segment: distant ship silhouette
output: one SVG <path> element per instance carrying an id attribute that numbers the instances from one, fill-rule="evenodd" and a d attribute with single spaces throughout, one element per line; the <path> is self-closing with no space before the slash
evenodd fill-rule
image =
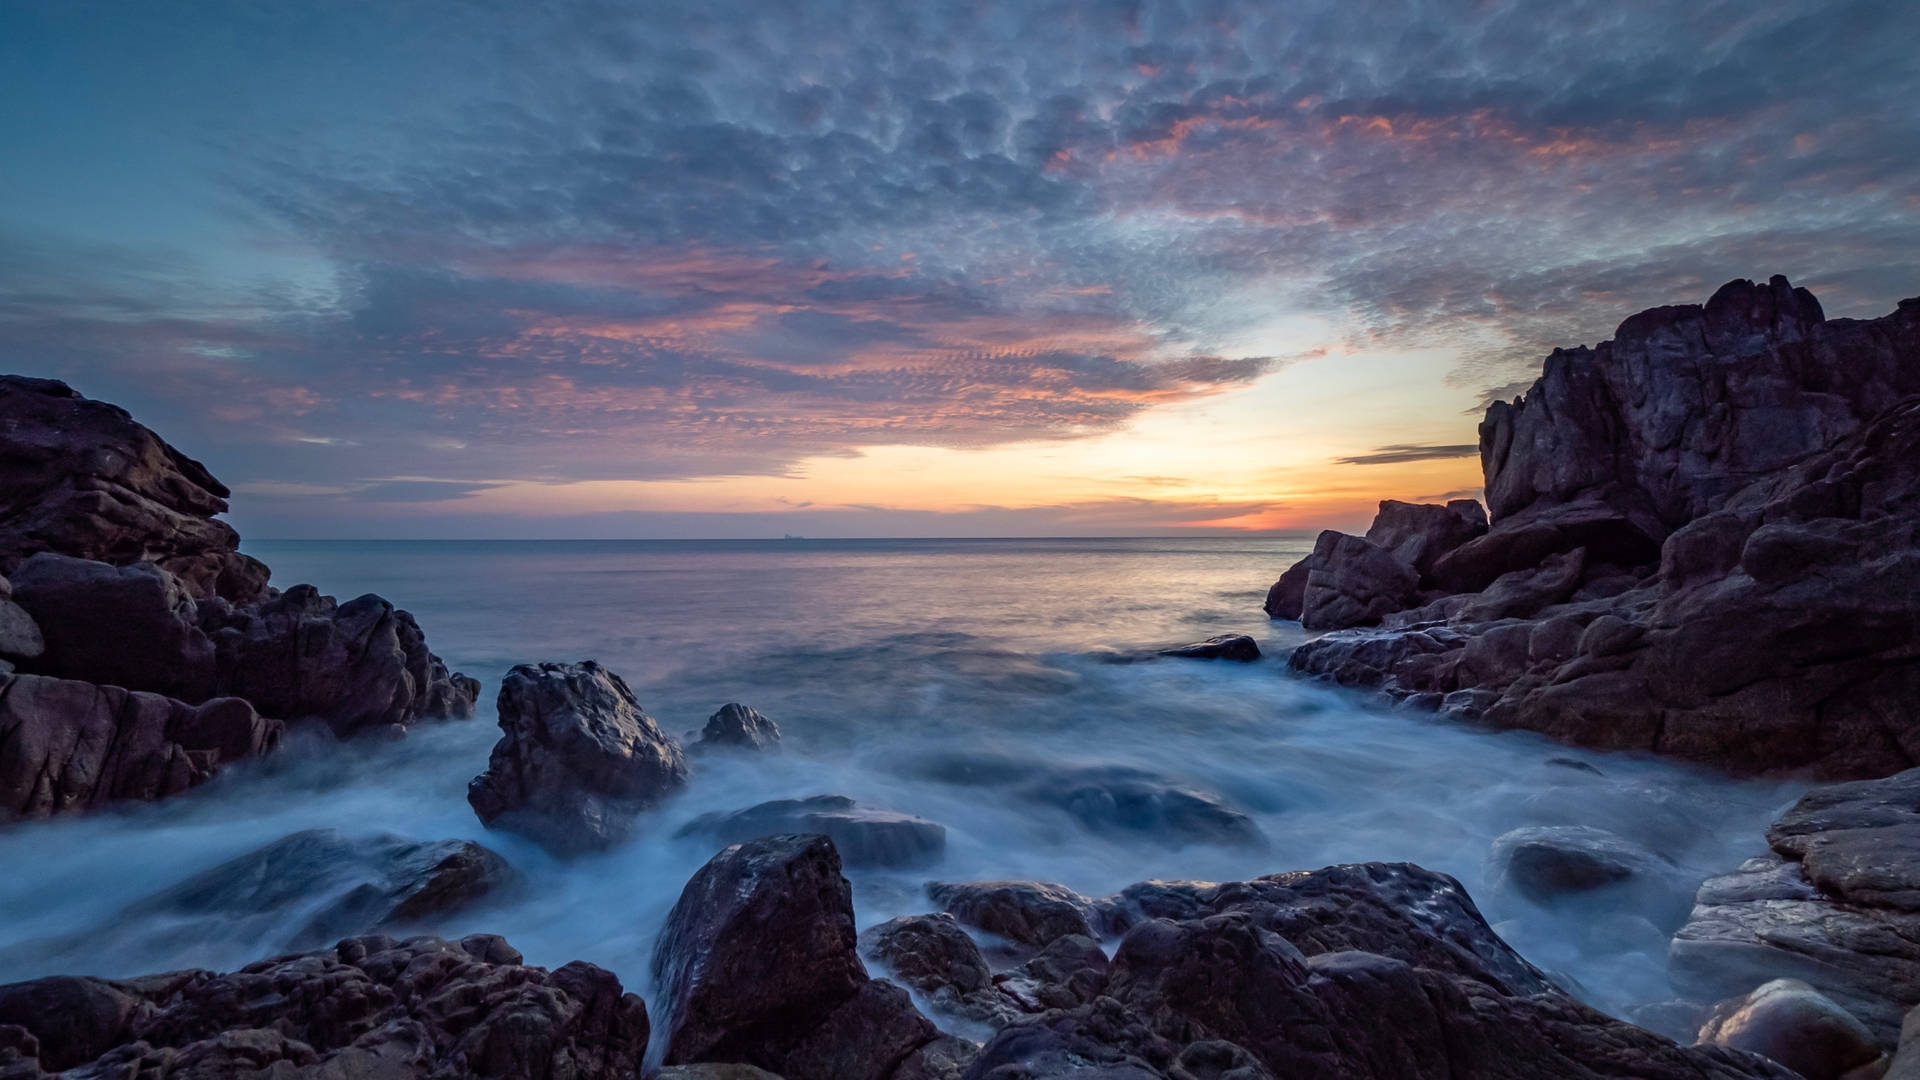
<path id="1" fill-rule="evenodd" d="M 783 539 L 787 541 L 802 541 L 807 539 L 803 536 L 792 534 L 784 534 Z"/>

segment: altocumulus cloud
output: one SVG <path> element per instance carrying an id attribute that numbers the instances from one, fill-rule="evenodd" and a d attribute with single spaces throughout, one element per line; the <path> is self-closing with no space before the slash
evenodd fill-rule
<path id="1" fill-rule="evenodd" d="M 1898 2 L 1646 5 L 1401 2 L 1388 11 L 1338 2 L 686 3 L 474 3 L 330 7 L 323 15 L 244 5 L 114 11 L 130 39 L 163 32 L 185 52 L 133 52 L 136 74 L 177 88 L 211 203 L 255 246 L 296 261 L 300 273 L 207 287 L 208 266 L 149 248 L 86 246 L 46 230 L 0 256 L 0 321 L 21 354 L 183 432 L 235 480 L 346 486 L 381 501 L 454 500 L 500 479 L 653 479 L 784 472 L 802 458 L 895 443 L 968 447 L 1111 432 L 1146 410 L 1250 385 L 1278 363 L 1231 346 L 1278 317 L 1323 319 L 1345 348 L 1444 345 L 1460 357 L 1450 377 L 1476 390 L 1509 384 L 1549 346 L 1604 336 L 1620 311 L 1704 292 L 1729 275 L 1785 272 L 1819 289 L 1830 313 L 1874 313 L 1920 277 L 1920 81 L 1910 43 L 1920 36 L 1920 7 Z M 36 26 L 35 46 L 98 59 L 83 6 Z M 1366 465 L 1463 455 L 1464 446 L 1389 446 L 1341 460 Z M 340 92 L 300 96 L 278 81 L 291 69 Z M 193 81 L 230 60 L 236 87 Z"/>

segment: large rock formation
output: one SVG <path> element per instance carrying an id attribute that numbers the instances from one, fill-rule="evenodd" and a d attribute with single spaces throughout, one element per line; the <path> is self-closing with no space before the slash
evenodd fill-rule
<path id="1" fill-rule="evenodd" d="M 225 513 L 230 492 L 197 461 L 181 453 L 116 406 L 86 398 L 59 381 L 0 374 L 0 572 L 9 573 L 30 555 L 46 550 L 118 565 L 152 561 L 177 575 L 197 597 L 218 595 L 238 603 L 252 600 L 266 588 L 268 567 L 237 551 L 238 535 L 215 515 Z"/>
<path id="2" fill-rule="evenodd" d="M 687 768 L 682 747 L 642 710 L 622 678 L 592 660 L 574 664 L 550 663 L 516 666 L 503 680 L 498 698 L 499 725 L 504 733 L 491 752 L 487 771 L 471 780 L 467 799 L 485 825 L 525 833 L 556 852 L 576 853 L 609 847 L 630 835 L 635 815 L 686 784 Z"/>
<path id="3" fill-rule="evenodd" d="M 61 976 L 0 987 L 0 1074 L 12 1080 L 52 1080 L 53 1075 L 214 1080 L 242 1075 L 307 1080 L 485 1077 L 503 1080 L 639 1080 L 650 1029 L 644 1004 L 604 970 L 578 961 L 550 971 L 523 965 L 521 955 L 498 936 L 474 935 L 456 942 L 421 937 L 402 942 L 379 936 L 346 939 L 332 949 L 266 960 L 229 974 L 190 970 L 123 981 Z"/>
<path id="4" fill-rule="evenodd" d="M 1802 980 L 1864 1022 L 1885 1048 L 1893 1046 L 1904 1014 L 1920 1004 L 1920 768 L 1881 780 L 1851 782 L 1813 790 L 1779 818 L 1767 832 L 1772 853 L 1701 885 L 1692 916 L 1672 940 L 1671 965 L 1675 986 L 1696 999 L 1708 1001 L 1746 992 L 1759 983 L 1781 978 Z"/>
<path id="5" fill-rule="evenodd" d="M 303 585 L 282 593 L 266 587 L 267 567 L 236 551 L 237 536 L 214 516 L 226 510 L 226 490 L 207 471 L 114 406 L 84 398 L 59 382 L 0 375 L 0 566 L 13 575 L 0 594 L 0 674 L 16 669 L 70 683 L 58 692 L 17 694 L 9 712 L 9 748 L 0 773 L 41 793 L 6 791 L 16 814 L 37 815 L 125 798 L 158 798 L 206 780 L 221 764 L 271 748 L 283 723 L 319 722 L 343 737 L 369 729 L 396 730 L 421 717 L 470 717 L 479 686 L 431 654 L 413 617 L 372 595 L 341 605 Z M 30 780 L 17 779 L 40 767 L 51 771 Z"/>
<path id="6" fill-rule="evenodd" d="M 819 835 L 785 835 L 729 847 L 718 854 L 689 881 L 656 943 L 652 967 L 668 1065 L 704 1062 L 739 1062 L 771 1070 L 788 1080 L 883 1080 L 916 1076 L 914 1058 L 941 1036 L 914 1007 L 903 990 L 883 980 L 870 980 L 857 951 L 851 892 L 831 841 Z"/>
<path id="7" fill-rule="evenodd" d="M 194 706 L 151 693 L 35 675 L 0 675 L 0 822 L 95 808 L 122 799 L 150 800 L 177 794 L 207 781 L 222 764 L 264 753 L 276 745 L 284 729 L 280 721 L 259 716 L 245 700 L 219 697 Z"/>
<path id="8" fill-rule="evenodd" d="M 1920 761 L 1920 730 L 1910 706 L 1920 690 L 1920 399 L 1901 400 L 1920 391 L 1920 299 L 1876 321 L 1822 320 L 1812 297 L 1777 278 L 1767 287 L 1735 281 L 1703 307 L 1662 308 L 1633 317 L 1599 348 L 1556 352 L 1524 399 L 1491 407 L 1481 437 L 1493 527 L 1434 560 L 1418 597 L 1381 616 L 1382 629 L 1334 632 L 1295 649 L 1291 669 L 1405 697 L 1455 713 L 1595 747 L 1653 750 L 1746 772 L 1803 768 L 1830 777 L 1884 775 Z M 1305 561 L 1308 581 L 1356 578 L 1352 570 L 1396 555 L 1350 536 Z M 1338 597 L 1376 602 L 1384 590 L 1347 590 Z"/>

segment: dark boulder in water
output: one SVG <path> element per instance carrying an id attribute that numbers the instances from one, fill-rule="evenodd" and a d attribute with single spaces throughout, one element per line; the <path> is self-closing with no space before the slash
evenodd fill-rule
<path id="1" fill-rule="evenodd" d="M 1749 994 L 1715 1004 L 1699 1030 L 1699 1042 L 1754 1052 L 1795 1070 L 1806 1080 L 1862 1080 L 1879 1076 L 1888 1064 L 1885 1054 L 1869 1030 L 1839 1006 L 1799 980 L 1777 979 L 1762 985 Z"/>
<path id="2" fill-rule="evenodd" d="M 1196 843 L 1255 846 L 1265 841 L 1252 818 L 1213 795 L 1148 770 L 1126 765 L 1055 766 L 991 753 L 950 753 L 925 756 L 909 761 L 907 769 L 943 783 L 999 789 L 1019 800 L 1060 809 L 1090 831 L 1142 836 L 1169 845 Z"/>
<path id="3" fill-rule="evenodd" d="M 317 829 L 296 833 L 205 871 L 126 908 L 101 925 L 58 940 L 31 943 L 0 957 L 0 963 L 30 957 L 44 970 L 69 956 L 111 954 L 124 964 L 162 963 L 185 947 L 246 947 L 252 952 L 273 954 L 315 948 L 342 938 L 398 928 L 457 911 L 505 887 L 515 878 L 505 859 L 481 845 L 461 840 L 422 842 L 387 834 L 350 837 L 335 829 Z"/>
<path id="4" fill-rule="evenodd" d="M 752 708 L 738 703 L 727 703 L 710 716 L 703 728 L 700 740 L 689 748 L 696 750 L 724 747 L 752 750 L 763 750 L 773 748 L 781 739 L 780 729 L 774 721 Z"/>
<path id="5" fill-rule="evenodd" d="M 525 834 L 558 853 L 577 853 L 606 848 L 626 838 L 635 826 L 635 815 L 686 785 L 687 768 L 682 747 L 642 710 L 624 680 L 595 661 L 574 664 L 548 663 L 516 666 L 503 680 L 498 699 L 499 725 L 503 733 L 491 752 L 487 771 L 471 780 L 467 799 L 485 825 Z"/>
<path id="6" fill-rule="evenodd" d="M 862 806 L 846 796 L 821 795 L 798 799 L 775 800 L 733 813 L 718 812 L 701 815 L 678 831 L 679 836 L 706 836 L 726 845 L 786 833 L 817 833 L 829 836 L 847 866 L 906 866 L 936 861 L 945 850 L 945 826 L 914 816 Z"/>
<path id="7" fill-rule="evenodd" d="M 735 1061 L 774 1071 L 788 1080 L 884 1079 L 939 1036 L 936 1028 L 915 1010 L 904 991 L 884 981 L 870 980 L 858 954 L 850 889 L 831 841 L 820 835 L 788 835 L 752 841 L 722 850 L 688 882 L 656 942 L 652 965 L 666 1065 Z"/>
<path id="8" fill-rule="evenodd" d="M 1219 635 L 1196 643 L 1160 650 L 1158 656 L 1191 659 L 1220 659 L 1241 662 L 1253 662 L 1260 659 L 1261 653 L 1257 644 L 1249 635 Z"/>
<path id="9" fill-rule="evenodd" d="M 155 694 L 38 675 L 0 675 L 0 822 L 94 809 L 119 800 L 151 800 L 181 793 L 209 780 L 222 765 L 268 752 L 279 742 L 284 726 L 277 720 L 261 717 L 244 699 L 218 698 L 194 705 Z"/>
<path id="10" fill-rule="evenodd" d="M 269 573 L 262 563 L 238 552 L 238 534 L 216 516 L 227 511 L 230 492 L 197 461 L 180 452 L 115 405 L 88 399 L 56 380 L 0 375 L 0 572 L 10 573 L 32 554 L 47 551 L 119 565 L 151 561 L 177 576 L 197 599 L 217 595 L 238 603 L 250 602 L 264 591 Z"/>
<path id="11" fill-rule="evenodd" d="M 58 977 L 0 987 L 0 1070 L 11 1080 L 48 1080 L 67 1069 L 103 1077 L 173 1077 L 190 1080 L 245 1076 L 419 1080 L 452 1077 L 546 1080 L 639 1080 L 650 1030 L 645 1005 L 604 969 L 576 961 L 551 971 L 523 965 L 520 954 L 495 935 L 474 935 L 457 942 L 422 937 L 400 942 L 381 936 L 350 938 L 329 949 L 266 960 L 229 974 L 192 970 L 123 981 Z"/>
<path id="12" fill-rule="evenodd" d="M 998 1027 L 1024 1012 L 996 987 L 992 971 L 978 946 L 950 913 L 937 914 L 902 916 L 869 928 L 859 934 L 860 951 L 869 960 L 882 965 L 892 977 L 922 996 L 935 1010 Z"/>
<path id="13" fill-rule="evenodd" d="M 1631 907 L 1645 911 L 1671 931 L 1684 920 L 1691 905 L 1693 889 L 1686 874 L 1668 860 L 1612 832 L 1586 825 L 1527 826 L 1507 832 L 1494 840 L 1489 858 L 1489 876 L 1496 890 L 1507 890 L 1544 905 L 1597 893 L 1616 898 L 1631 897 Z"/>

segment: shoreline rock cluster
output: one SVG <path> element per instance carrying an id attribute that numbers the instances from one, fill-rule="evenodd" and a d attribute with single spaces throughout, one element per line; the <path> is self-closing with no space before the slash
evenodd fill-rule
<path id="1" fill-rule="evenodd" d="M 479 685 L 433 656 L 413 616 L 373 594 L 340 604 L 307 585 L 274 590 L 265 565 L 237 551 L 238 534 L 221 520 L 230 492 L 203 467 L 113 405 L 85 398 L 61 382 L 0 375 L 0 574 L 0 712 L 0 822 L 94 809 L 116 801 L 161 799 L 202 784 L 227 764 L 272 752 L 290 725 L 323 725 L 340 738 L 371 731 L 399 732 L 416 719 L 471 716 Z"/>
<path id="2" fill-rule="evenodd" d="M 1813 295 L 1777 276 L 1766 284 L 1731 281 L 1704 304 L 1653 309 L 1629 318 L 1599 347 L 1555 351 L 1525 396 L 1490 406 L 1479 431 L 1488 513 L 1469 502 L 1419 506 L 1387 501 L 1364 539 L 1330 531 L 1269 590 L 1267 614 L 1329 632 L 1294 649 L 1289 669 L 1500 727 L 1529 729 L 1588 748 L 1654 751 L 1741 773 L 1797 771 L 1828 779 L 1877 778 L 1920 763 L 1920 464 L 1920 298 L 1877 320 L 1826 319 Z"/>
<path id="3" fill-rule="evenodd" d="M 126 980 L 56 977 L 0 987 L 0 1074 L 15 1080 L 86 1076 L 473 1077 L 630 1078 L 771 1075 L 790 1080 L 971 1080 L 1094 1076 L 1117 1080 L 1266 1080 L 1303 1075 L 1349 1080 L 1542 1076 L 1789 1080 L 1798 1075 L 1763 1057 L 1721 1045 L 1682 1046 L 1576 1003 L 1498 939 L 1456 881 L 1408 864 L 1362 863 L 1225 884 L 1145 882 L 1098 902 L 1033 881 L 933 885 L 928 893 L 947 913 L 904 917 L 857 936 L 851 890 L 831 839 L 788 833 L 723 848 L 687 884 L 654 945 L 652 1009 L 607 971 L 577 961 L 550 971 L 528 965 L 502 938 L 350 937 L 331 948 L 262 961 L 228 975 L 193 970 Z M 965 925 L 997 935 L 1015 966 L 996 972 Z M 913 995 L 939 1015 L 956 1014 L 976 1026 L 985 1043 L 940 1030 Z M 874 977 L 862 954 L 907 985 Z"/>

